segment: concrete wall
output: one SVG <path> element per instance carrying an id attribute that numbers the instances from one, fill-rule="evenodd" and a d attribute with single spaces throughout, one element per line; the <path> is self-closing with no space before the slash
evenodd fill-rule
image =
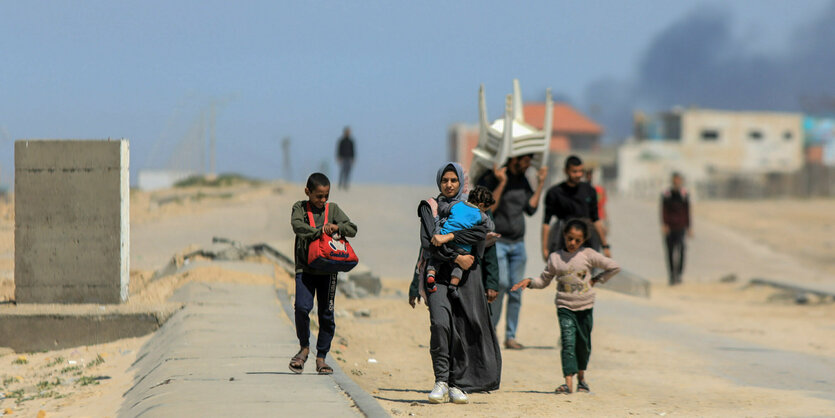
<path id="1" fill-rule="evenodd" d="M 619 194 L 623 196 L 650 198 L 657 198 L 665 187 L 669 186 L 671 173 L 675 171 L 682 172 L 689 183 L 701 180 L 705 174 L 700 160 L 689 158 L 683 154 L 681 144 L 663 141 L 644 141 L 627 143 L 619 146 L 617 161 L 618 166 L 617 189 Z"/>
<path id="2" fill-rule="evenodd" d="M 127 140 L 82 141 L 78 140 L 20 140 L 15 143 L 15 297 L 18 303 L 119 303 L 127 300 L 129 275 L 129 145 Z"/>
<path id="3" fill-rule="evenodd" d="M 155 331 L 170 317 L 181 309 L 183 305 L 176 303 L 168 303 L 149 306 L 139 309 L 128 304 L 111 306 L 104 310 L 100 309 L 100 305 L 67 305 L 19 304 L 13 307 L 0 307 L 0 335 L 4 336 L 0 342 L 0 347 L 10 347 L 16 352 L 26 352 L 59 349 L 100 344 L 125 338 L 139 337 Z"/>
<path id="4" fill-rule="evenodd" d="M 682 145 L 685 153 L 693 157 L 702 159 L 719 170 L 749 173 L 784 172 L 792 172 L 800 169 L 803 164 L 803 142 L 802 115 L 798 113 L 760 112 L 737 112 L 702 109 L 696 109 L 682 112 Z M 711 141 L 701 140 L 701 132 L 705 129 L 711 129 L 719 133 L 719 140 Z M 758 131 L 762 137 L 757 140 L 752 140 L 749 134 L 753 131 Z"/>
<path id="5" fill-rule="evenodd" d="M 794 173 L 803 167 L 803 143 L 802 116 L 796 113 L 723 111 L 704 109 L 692 109 L 681 112 L 681 140 L 657 140 L 627 141 L 618 149 L 618 192 L 627 195 L 641 197 L 654 197 L 669 185 L 671 172 L 677 171 L 683 174 L 690 190 L 697 196 L 697 186 L 709 184 L 713 175 L 730 175 L 760 177 L 768 173 Z M 706 129 L 718 133 L 718 138 L 709 141 L 701 136 Z M 751 131 L 758 131 L 761 136 L 756 140 L 751 138 Z"/>

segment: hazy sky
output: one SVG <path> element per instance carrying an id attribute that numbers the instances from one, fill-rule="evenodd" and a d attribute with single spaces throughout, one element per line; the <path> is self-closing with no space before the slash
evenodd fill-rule
<path id="1" fill-rule="evenodd" d="M 201 113 L 212 100 L 221 101 L 216 118 L 218 169 L 264 178 L 278 178 L 282 172 L 280 137 L 291 136 L 294 180 L 300 180 L 324 161 L 333 162 L 335 142 L 345 124 L 353 127 L 359 155 L 354 177 L 361 182 L 431 183 L 436 168 L 446 157 L 447 126 L 453 122 L 476 122 L 478 84 L 485 83 L 490 117 L 498 117 L 513 78 L 520 78 L 525 100 L 542 100 L 546 86 L 585 111 L 587 87 L 602 79 L 633 77 L 652 42 L 687 16 L 704 9 L 729 17 L 734 41 L 752 54 L 779 55 L 793 48 L 791 35 L 824 10 L 834 9 L 831 1 L 758 0 L 716 3 L 693 1 L 553 1 L 507 2 L 461 1 L 427 2 L 383 1 L 336 2 L 324 1 L 159 1 L 0 1 L 0 184 L 9 185 L 13 162 L 13 140 L 25 138 L 128 138 L 131 142 L 131 171 L 165 166 L 174 161 L 198 161 L 195 147 L 176 145 L 194 131 Z"/>

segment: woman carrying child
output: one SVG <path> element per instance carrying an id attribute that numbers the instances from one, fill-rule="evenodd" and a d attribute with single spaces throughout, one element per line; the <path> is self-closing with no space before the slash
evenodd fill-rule
<path id="1" fill-rule="evenodd" d="M 426 199 L 419 204 L 420 234 L 422 251 L 438 261 L 435 277 L 435 291 L 427 293 L 426 271 L 422 267 L 416 275 L 410 290 L 409 302 L 412 307 L 423 296 L 430 311 L 430 351 L 435 379 L 434 389 L 429 393 L 429 402 L 440 403 L 450 400 L 455 403 L 468 403 L 467 391 L 488 391 L 498 389 L 501 376 L 501 358 L 498 341 L 491 323 L 484 288 L 481 277 L 483 269 L 479 260 L 482 256 L 488 227 L 481 223 L 472 227 L 452 232 L 453 242 L 472 246 L 472 254 L 460 254 L 448 246 L 440 244 L 435 234 L 436 199 Z M 446 163 L 439 169 L 436 179 L 441 194 L 437 197 L 451 202 L 462 201 L 464 172 L 458 163 Z M 453 263 L 460 267 L 463 272 L 457 291 L 457 299 L 451 291 Z M 426 257 L 421 256 L 421 267 L 425 266 Z"/>
<path id="2" fill-rule="evenodd" d="M 465 255 L 472 254 L 473 245 L 453 243 L 454 232 L 480 225 L 485 225 L 490 233 L 494 230 L 493 222 L 485 211 L 495 203 L 490 190 L 482 186 L 476 186 L 469 194 L 466 201 L 455 201 L 438 206 L 438 218 L 435 235 L 433 242 L 443 245 L 447 243 L 460 254 Z M 431 293 L 437 291 L 435 284 L 435 277 L 437 269 L 436 265 L 438 261 L 431 257 L 431 252 L 426 264 L 426 290 Z M 457 299 L 457 290 L 463 274 L 463 270 L 453 262 L 449 287 L 451 296 Z M 440 226 L 440 218 L 447 218 L 444 223 Z"/>
<path id="3" fill-rule="evenodd" d="M 565 248 L 549 254 L 546 267 L 540 277 L 523 279 L 511 289 L 529 288 L 545 289 L 555 277 L 557 284 L 556 303 L 562 343 L 561 357 L 562 367 L 565 383 L 556 388 L 556 393 L 568 394 L 573 392 L 573 376 L 577 375 L 577 392 L 589 392 L 590 388 L 585 378 L 585 374 L 591 353 L 591 334 L 593 323 L 592 311 L 595 299 L 595 285 L 605 282 L 621 270 L 613 260 L 602 255 L 591 248 L 583 247 L 583 243 L 589 238 L 589 225 L 582 220 L 574 219 L 567 223 L 563 233 Z M 591 273 L 594 268 L 602 269 L 602 272 L 593 277 Z"/>

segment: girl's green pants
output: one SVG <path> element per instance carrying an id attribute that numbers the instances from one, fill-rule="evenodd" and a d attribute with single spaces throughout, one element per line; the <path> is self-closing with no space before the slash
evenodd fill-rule
<path id="1" fill-rule="evenodd" d="M 590 356 L 591 350 L 591 335 L 593 323 L 592 313 L 593 309 L 589 309 L 580 311 L 573 311 L 566 308 L 558 308 L 558 320 L 560 325 L 562 346 L 561 355 L 563 375 L 568 376 L 576 374 L 580 370 L 586 370 Z"/>

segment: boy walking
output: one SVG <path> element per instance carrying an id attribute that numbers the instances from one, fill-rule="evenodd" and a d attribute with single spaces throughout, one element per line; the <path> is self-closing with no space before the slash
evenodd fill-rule
<path id="1" fill-rule="evenodd" d="M 291 360 L 289 364 L 290 370 L 298 374 L 302 373 L 310 351 L 309 344 L 310 337 L 309 314 L 313 307 L 314 295 L 317 299 L 319 326 L 319 331 L 316 346 L 316 369 L 319 374 L 332 374 L 333 370 L 325 361 L 335 332 L 334 309 L 334 300 L 337 281 L 336 274 L 316 271 L 307 265 L 307 254 L 309 244 L 324 234 L 332 236 L 336 234 L 346 237 L 355 237 L 358 228 L 335 203 L 328 203 L 330 187 L 330 181 L 324 174 L 316 172 L 309 176 L 305 189 L 308 200 L 297 201 L 292 207 L 291 223 L 295 236 L 295 326 L 301 349 Z M 308 216 L 309 211 L 312 215 L 315 227 L 311 226 Z M 328 205 L 328 219 L 325 219 L 325 205 Z"/>

